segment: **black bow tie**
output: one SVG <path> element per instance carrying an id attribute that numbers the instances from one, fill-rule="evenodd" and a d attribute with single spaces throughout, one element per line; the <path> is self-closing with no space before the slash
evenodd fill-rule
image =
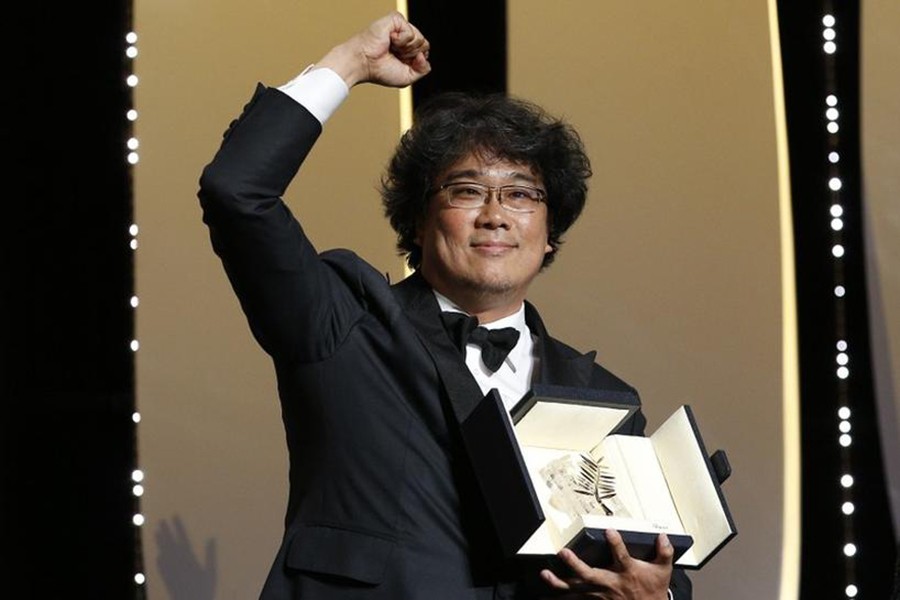
<path id="1" fill-rule="evenodd" d="M 473 343 L 481 347 L 482 353 L 482 362 L 493 372 L 500 368 L 510 351 L 514 348 L 518 341 L 520 333 L 517 329 L 510 327 L 495 329 L 489 329 L 479 326 L 477 317 L 455 312 L 442 312 L 442 320 L 451 338 L 456 344 L 461 353 L 465 356 L 465 351 L 467 343 Z"/>

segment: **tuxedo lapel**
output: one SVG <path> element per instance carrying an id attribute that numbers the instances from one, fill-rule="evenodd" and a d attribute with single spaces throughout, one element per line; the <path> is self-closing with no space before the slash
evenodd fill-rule
<path id="1" fill-rule="evenodd" d="M 534 307 L 526 302 L 526 321 L 533 334 L 537 337 L 538 352 L 541 360 L 538 377 L 535 383 L 573 387 L 586 387 L 605 390 L 611 400 L 625 404 L 641 405 L 637 393 L 632 387 L 595 363 L 596 352 L 592 351 L 586 354 L 581 354 L 550 337 Z M 634 414 L 617 428 L 615 432 L 633 435 L 643 435 L 646 419 L 638 409 Z"/>
<path id="2" fill-rule="evenodd" d="M 409 320 L 415 328 L 418 338 L 433 361 L 449 398 L 454 415 L 460 424 L 464 421 L 484 396 L 443 326 L 440 316 L 440 308 L 431 288 L 418 272 L 392 287 L 394 293 Z M 540 358 L 540 367 L 536 383 L 581 387 L 590 386 L 596 352 L 572 355 L 564 351 L 564 347 L 549 336 L 537 312 L 532 305 L 526 302 L 526 321 L 532 333 L 536 336 L 537 354 Z"/>
<path id="3" fill-rule="evenodd" d="M 549 336 L 539 315 L 536 310 L 530 303 L 526 302 L 525 307 L 526 322 L 532 333 L 536 337 L 537 355 L 540 360 L 538 377 L 534 383 L 561 385 L 572 387 L 587 387 L 590 383 L 596 352 L 592 351 L 586 354 L 566 355 L 561 344 Z"/>
<path id="4" fill-rule="evenodd" d="M 483 395 L 477 383 L 469 371 L 459 351 L 453 344 L 442 323 L 440 316 L 440 308 L 431 288 L 419 273 L 415 273 L 391 288 L 415 329 L 419 339 L 433 361 L 449 398 L 453 412 L 458 422 L 462 423 L 482 399 Z"/>

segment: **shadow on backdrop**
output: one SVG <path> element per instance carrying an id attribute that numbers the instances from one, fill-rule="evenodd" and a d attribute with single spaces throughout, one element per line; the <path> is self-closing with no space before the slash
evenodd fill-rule
<path id="1" fill-rule="evenodd" d="M 156 529 L 155 536 L 158 551 L 157 565 L 170 600 L 215 600 L 217 574 L 216 541 L 213 537 L 206 540 L 203 564 L 195 553 L 182 520 L 176 515 L 170 521 L 162 520 Z"/>

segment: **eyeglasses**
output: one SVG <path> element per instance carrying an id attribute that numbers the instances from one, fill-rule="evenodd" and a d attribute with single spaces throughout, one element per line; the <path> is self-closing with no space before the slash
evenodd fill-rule
<path id="1" fill-rule="evenodd" d="M 530 213 L 536 211 L 538 207 L 546 199 L 544 190 L 530 186 L 518 185 L 490 186 L 473 182 L 454 182 L 439 186 L 436 191 L 445 195 L 448 205 L 458 208 L 469 209 L 480 208 L 490 201 L 491 193 L 496 190 L 499 204 L 505 209 L 517 213 Z"/>

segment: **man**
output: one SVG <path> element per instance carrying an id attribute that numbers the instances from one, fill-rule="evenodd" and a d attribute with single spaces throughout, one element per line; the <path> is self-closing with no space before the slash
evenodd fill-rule
<path id="1" fill-rule="evenodd" d="M 616 531 L 608 535 L 616 560 L 610 569 L 593 569 L 566 550 L 559 557 L 572 571 L 566 576 L 526 561 L 503 560 L 459 438 L 459 424 L 489 389 L 497 388 L 509 407 L 536 382 L 632 391 L 624 382 L 548 335 L 536 311 L 524 301 L 529 284 L 556 253 L 561 237 L 583 208 L 589 164 L 575 132 L 527 103 L 501 98 L 447 97 L 424 110 L 401 142 L 384 182 L 384 208 L 416 273 L 392 288 L 378 272 L 347 250 L 317 254 L 280 198 L 332 112 L 355 84 L 366 82 L 395 87 L 407 86 L 429 72 L 427 39 L 398 13 L 392 13 L 337 47 L 281 90 L 261 88 L 229 130 L 215 160 L 204 170 L 199 194 L 215 251 L 219 254 L 257 340 L 275 361 L 290 458 L 290 490 L 283 541 L 262 593 L 264 599 L 364 598 L 405 599 L 532 598 L 550 595 L 637 599 L 690 598 L 690 582 L 672 567 L 672 548 L 662 535 L 651 563 L 631 558 Z M 512 326 L 509 355 L 471 343 L 451 341 L 450 333 L 461 327 L 447 313 L 470 314 L 489 329 L 473 335 L 485 338 L 503 337 L 500 330 Z M 639 413 L 619 431 L 640 435 L 644 422 Z"/>

